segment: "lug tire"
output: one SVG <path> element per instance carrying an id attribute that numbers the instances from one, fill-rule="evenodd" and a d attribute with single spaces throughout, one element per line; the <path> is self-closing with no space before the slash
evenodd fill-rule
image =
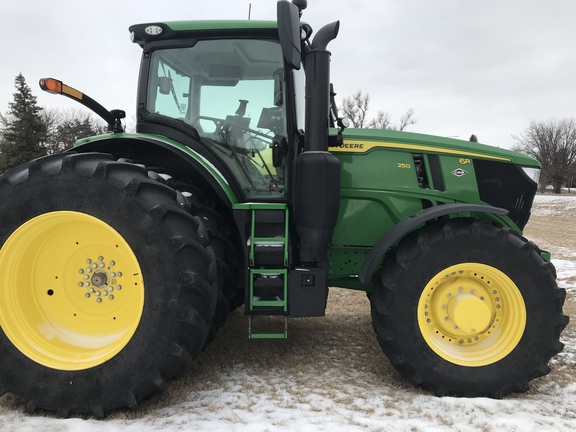
<path id="1" fill-rule="evenodd" d="M 38 159 L 7 172 L 0 177 L 0 326 L 0 394 L 10 392 L 23 399 L 27 410 L 48 409 L 65 418 L 72 413 L 90 413 L 99 418 L 120 407 L 135 408 L 140 401 L 163 391 L 169 381 L 184 372 L 206 342 L 217 299 L 216 263 L 202 219 L 183 210 L 176 191 L 149 178 L 145 168 L 113 160 L 109 155 L 68 153 Z M 119 268 L 124 268 L 125 285 L 123 289 L 105 293 Z M 88 288 L 81 286 L 93 262 L 104 265 L 98 277 L 87 278 Z M 41 346 L 42 351 L 27 343 L 28 338 Z M 115 322 L 124 323 L 129 330 L 114 327 Z M 116 251 L 125 253 L 113 261 Z"/>
<path id="2" fill-rule="evenodd" d="M 191 181 L 178 180 L 175 173 L 166 172 L 163 168 L 149 168 L 149 176 L 163 183 L 180 192 L 179 199 L 186 211 L 202 219 L 208 233 L 208 245 L 213 249 L 216 260 L 218 295 L 216 310 L 207 341 L 206 345 L 210 344 L 215 337 L 217 332 L 227 320 L 231 311 L 239 306 L 238 298 L 243 299 L 243 291 L 238 284 L 238 275 L 241 271 L 238 267 L 240 260 L 231 239 L 234 234 L 226 221 L 215 208 L 213 203 L 204 192 L 193 185 Z"/>
<path id="3" fill-rule="evenodd" d="M 569 320 L 562 312 L 566 291 L 557 287 L 554 265 L 543 260 L 537 247 L 510 229 L 496 226 L 486 220 L 455 219 L 428 225 L 402 240 L 396 249 L 387 255 L 375 281 L 374 292 L 370 297 L 373 325 L 381 348 L 401 375 L 416 385 L 440 395 L 502 397 L 508 393 L 528 391 L 531 380 L 549 373 L 548 360 L 564 348 L 558 337 Z"/>

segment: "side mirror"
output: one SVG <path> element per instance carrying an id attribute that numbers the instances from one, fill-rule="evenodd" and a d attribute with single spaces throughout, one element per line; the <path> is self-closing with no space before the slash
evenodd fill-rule
<path id="1" fill-rule="evenodd" d="M 301 60 L 300 18 L 300 10 L 296 5 L 284 0 L 280 0 L 277 4 L 277 20 L 280 42 L 284 56 L 288 64 L 294 69 L 300 70 Z"/>

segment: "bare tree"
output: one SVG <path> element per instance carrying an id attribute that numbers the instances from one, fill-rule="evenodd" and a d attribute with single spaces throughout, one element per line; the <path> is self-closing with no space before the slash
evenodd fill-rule
<path id="1" fill-rule="evenodd" d="M 545 185 L 549 183 L 554 187 L 554 193 L 559 194 L 563 185 L 567 183 L 570 171 L 576 162 L 576 120 L 572 118 L 567 118 L 560 120 L 532 121 L 527 129 L 517 136 L 513 136 L 525 153 L 534 157 L 542 164 L 541 184 Z"/>
<path id="2" fill-rule="evenodd" d="M 377 116 L 372 120 L 371 121 L 369 125 L 370 128 L 381 129 L 390 129 L 391 127 L 391 118 L 390 114 L 386 111 L 378 111 Z"/>
<path id="3" fill-rule="evenodd" d="M 369 93 L 363 94 L 360 89 L 351 96 L 343 99 L 341 111 L 344 117 L 349 119 L 353 127 L 358 128 L 369 128 L 395 130 L 404 131 L 407 127 L 416 124 L 417 120 L 414 116 L 414 110 L 411 108 L 402 116 L 398 125 L 392 124 L 391 115 L 386 111 L 378 111 L 376 117 L 368 121 L 368 112 L 370 105 L 370 97 Z"/>
<path id="4" fill-rule="evenodd" d="M 401 118 L 400 120 L 400 124 L 398 128 L 399 131 L 402 131 L 406 129 L 406 127 L 413 125 L 417 122 L 417 120 L 414 116 L 414 110 L 410 107 L 406 112 Z"/>
<path id="5" fill-rule="evenodd" d="M 358 128 L 364 128 L 367 124 L 367 112 L 369 108 L 370 98 L 369 94 L 363 95 L 361 90 L 359 90 L 351 96 L 343 99 L 342 110 L 344 117 L 349 119 L 353 127 Z"/>
<path id="6" fill-rule="evenodd" d="M 52 154 L 72 148 L 75 142 L 82 138 L 102 134 L 106 132 L 106 127 L 103 122 L 95 118 L 92 114 L 80 109 L 74 109 L 65 111 L 61 111 L 57 109 L 49 109 L 45 111 L 43 118 L 48 130 L 48 138 L 46 144 L 46 149 L 48 154 Z"/>

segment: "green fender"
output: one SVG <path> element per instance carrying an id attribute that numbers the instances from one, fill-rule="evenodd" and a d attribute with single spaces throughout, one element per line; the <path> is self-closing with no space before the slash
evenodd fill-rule
<path id="1" fill-rule="evenodd" d="M 162 150 L 171 155 L 172 160 L 180 159 L 185 161 L 206 180 L 226 205 L 230 208 L 239 202 L 230 184 L 220 170 L 205 157 L 193 149 L 177 141 L 160 135 L 137 133 L 115 133 L 115 134 L 96 136 L 83 139 L 77 141 L 72 151 L 87 152 L 99 152 L 110 153 L 116 155 L 122 153 L 123 148 L 129 147 L 138 144 L 146 145 L 149 148 L 157 147 Z"/>
<path id="2" fill-rule="evenodd" d="M 491 206 L 474 204 L 445 204 L 425 209 L 408 217 L 400 222 L 384 235 L 372 249 L 367 258 L 359 275 L 359 279 L 361 283 L 369 283 L 371 280 L 378 264 L 391 246 L 408 233 L 422 224 L 428 221 L 444 216 L 452 214 L 469 212 L 478 213 L 492 214 L 500 216 L 504 216 L 508 214 L 508 210 Z"/>

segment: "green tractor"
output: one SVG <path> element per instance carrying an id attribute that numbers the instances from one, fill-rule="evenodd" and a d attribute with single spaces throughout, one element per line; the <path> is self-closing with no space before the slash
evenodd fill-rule
<path id="1" fill-rule="evenodd" d="M 527 391 L 530 380 L 549 373 L 548 361 L 564 347 L 558 339 L 569 318 L 561 313 L 566 290 L 558 288 L 549 255 L 522 236 L 537 188 L 539 163 L 523 154 L 479 144 L 406 132 L 347 129 L 346 119 L 339 119 L 329 75 L 330 53 L 326 47 L 338 34 L 339 22 L 326 25 L 316 33 L 299 19 L 307 1 L 278 1 L 278 21 L 187 21 L 150 23 L 130 27 L 132 38 L 143 50 L 137 96 L 137 133 L 124 133 L 121 110 L 108 111 L 86 95 L 54 79 L 41 79 L 42 89 L 70 97 L 95 111 L 109 123 L 110 134 L 81 139 L 73 150 L 34 160 L 0 175 L 0 395 L 9 392 L 24 400 L 27 412 L 45 408 L 63 416 L 88 412 L 100 418 L 120 407 L 135 408 L 140 401 L 163 391 L 169 381 L 178 377 L 213 338 L 232 310 L 244 305 L 249 338 L 286 338 L 288 318 L 324 316 L 329 286 L 365 291 L 370 299 L 374 331 L 382 350 L 405 379 L 438 395 L 501 397 L 509 393 Z M 264 327 L 261 316 L 277 316 L 279 328 Z"/>

